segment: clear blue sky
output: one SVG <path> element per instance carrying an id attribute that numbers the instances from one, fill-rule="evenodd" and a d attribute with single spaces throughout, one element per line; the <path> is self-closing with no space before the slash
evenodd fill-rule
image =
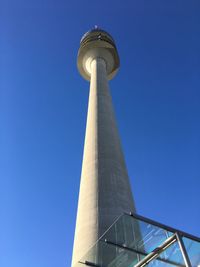
<path id="1" fill-rule="evenodd" d="M 200 235 L 200 60 L 200 1 L 172 0 L 89 1 L 45 0 L 1 0 L 0 7 L 0 184 L 0 267 L 70 267 L 83 148 L 87 107 L 89 83 L 83 80 L 76 69 L 76 58 L 81 36 L 96 24 L 111 33 L 116 40 L 121 60 L 121 68 L 117 76 L 110 84 L 119 128 L 138 213 L 196 235 Z"/>

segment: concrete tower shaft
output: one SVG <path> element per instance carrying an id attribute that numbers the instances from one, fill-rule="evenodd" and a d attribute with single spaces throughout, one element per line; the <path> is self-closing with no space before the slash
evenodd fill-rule
<path id="1" fill-rule="evenodd" d="M 119 216 L 124 212 L 135 211 L 129 180 L 121 146 L 115 119 L 112 101 L 109 91 L 108 80 L 114 76 L 119 66 L 119 60 L 116 48 L 113 40 L 111 36 L 103 31 L 97 30 L 87 34 L 86 37 L 83 37 L 82 42 L 87 38 L 88 43 L 80 47 L 78 58 L 78 67 L 83 77 L 90 80 L 90 89 L 88 110 L 86 131 L 80 188 L 76 226 L 74 244 L 72 267 L 78 262 L 90 248 L 115 220 Z M 100 32 L 110 39 L 109 48 L 105 40 L 94 39 L 94 36 L 99 36 Z M 80 50 L 84 47 L 84 51 Z"/>

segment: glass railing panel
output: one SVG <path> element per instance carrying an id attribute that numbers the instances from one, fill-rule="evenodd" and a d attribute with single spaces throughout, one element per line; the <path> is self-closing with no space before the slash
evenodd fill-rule
<path id="1" fill-rule="evenodd" d="M 82 264 L 99 267 L 133 267 L 150 253 L 158 250 L 163 249 L 163 253 L 159 254 L 158 258 L 153 260 L 148 266 L 170 267 L 176 266 L 181 267 L 185 267 L 183 257 L 177 241 L 164 250 L 166 244 L 171 240 L 170 237 L 175 234 L 167 230 L 161 227 L 146 221 L 137 219 L 128 215 L 124 215 L 119 218 L 97 242 L 80 261 L 81 262 L 74 267 L 85 266 Z M 191 262 L 192 267 L 200 267 L 200 242 L 194 241 L 183 236 L 183 241 Z"/>
<path id="2" fill-rule="evenodd" d="M 138 221 L 137 219 L 137 223 L 138 223 L 141 235 L 140 240 L 137 244 L 139 247 L 143 246 L 143 250 L 148 253 L 149 253 L 159 246 L 169 238 L 172 234 L 172 233 L 154 225 L 142 221 Z"/>
<path id="3" fill-rule="evenodd" d="M 85 266 L 82 264 L 86 264 L 87 266 L 106 267 L 134 267 L 139 262 L 144 259 L 146 255 L 144 255 L 130 251 L 124 248 L 122 248 L 99 241 L 80 261 L 81 262 L 74 267 L 78 267 Z M 152 267 L 171 267 L 175 266 L 180 267 L 185 267 L 184 260 L 177 242 L 169 247 L 164 251 L 155 259 L 150 262 L 145 266 Z"/>
<path id="4" fill-rule="evenodd" d="M 190 260 L 192 267 L 200 267 L 200 242 L 196 241 L 193 240 L 185 237 L 183 237 L 183 241 L 187 252 L 190 259 Z"/>
<path id="5" fill-rule="evenodd" d="M 81 262 L 75 266 L 77 267 L 82 266 L 79 264 L 86 264 L 90 266 L 105 267 L 117 267 L 115 266 L 122 267 L 131 267 L 135 266 L 136 263 L 141 260 L 143 256 L 136 253 L 132 251 L 112 245 L 106 243 L 101 241 L 99 241 L 80 261 Z"/>
<path id="6" fill-rule="evenodd" d="M 134 249 L 141 252 L 148 253 L 163 243 L 168 237 L 172 235 L 172 233 L 161 228 L 153 225 L 134 218 L 128 215 L 124 215 L 119 218 L 119 220 L 102 236 L 101 240 L 105 240 L 130 248 Z"/>

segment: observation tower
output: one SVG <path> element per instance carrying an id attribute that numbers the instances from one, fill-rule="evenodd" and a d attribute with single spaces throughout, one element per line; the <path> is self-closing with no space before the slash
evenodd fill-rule
<path id="1" fill-rule="evenodd" d="M 72 261 L 72 267 L 82 267 L 86 266 L 105 267 L 143 267 L 147 266 L 158 267 L 200 267 L 200 238 L 141 216 L 135 213 L 135 207 L 132 195 L 128 176 L 114 114 L 111 96 L 109 90 L 108 80 L 113 79 L 119 68 L 119 57 L 115 43 L 111 35 L 101 29 L 95 28 L 84 35 L 81 39 L 77 63 L 80 74 L 87 80 L 90 81 L 90 88 L 86 130 L 80 187 L 77 216 Z"/>
<path id="2" fill-rule="evenodd" d="M 108 82 L 114 77 L 119 68 L 119 57 L 115 43 L 110 34 L 103 30 L 96 28 L 84 34 L 81 40 L 78 55 L 77 63 L 79 71 L 83 78 L 90 81 L 90 88 L 84 150 L 77 215 L 73 253 L 73 261 L 72 266 L 76 263 L 123 212 L 134 212 L 135 208 L 126 167 L 118 133 Z"/>

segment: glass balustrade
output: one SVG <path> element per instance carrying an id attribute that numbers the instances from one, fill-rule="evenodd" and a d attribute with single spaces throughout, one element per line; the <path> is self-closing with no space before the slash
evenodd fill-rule
<path id="1" fill-rule="evenodd" d="M 173 228 L 169 227 L 135 214 L 123 214 L 113 224 L 85 255 L 80 260 L 75 267 L 80 267 L 84 265 L 88 266 L 105 267 L 142 267 L 146 266 L 153 267 L 171 267 L 175 266 L 182 267 L 200 267 L 200 238 L 188 234 Z"/>

